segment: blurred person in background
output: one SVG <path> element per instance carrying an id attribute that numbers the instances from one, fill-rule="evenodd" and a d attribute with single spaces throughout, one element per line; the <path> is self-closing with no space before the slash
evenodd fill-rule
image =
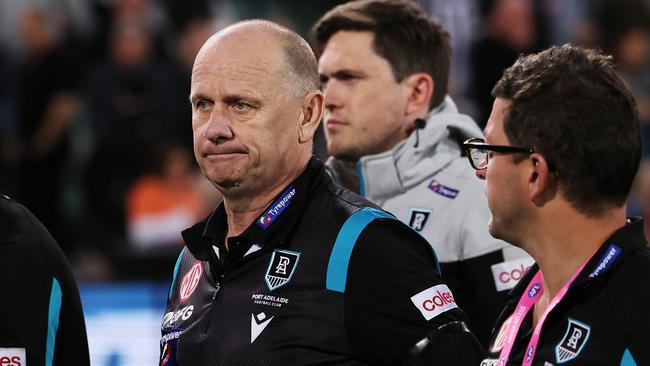
<path id="1" fill-rule="evenodd" d="M 538 20 L 535 9 L 535 0 L 478 0 L 481 15 L 483 22 L 482 37 L 471 46 L 470 57 L 470 71 L 473 82 L 468 90 L 477 108 L 477 121 L 480 127 L 484 128 L 491 109 L 492 100 L 490 91 L 505 69 L 513 63 L 519 55 L 528 53 L 538 48 Z"/>
<path id="2" fill-rule="evenodd" d="M 206 15 L 187 15 L 187 19 L 178 20 L 183 23 L 177 25 L 177 32 L 169 40 L 168 46 L 172 70 L 168 77 L 173 79 L 174 85 L 175 101 L 185 101 L 190 92 L 191 71 L 193 62 L 196 55 L 201 47 L 209 37 L 216 31 L 214 21 Z M 186 128 L 179 128 L 174 138 L 177 142 L 182 144 L 191 151 L 192 147 L 192 133 L 191 128 L 184 126 Z M 182 121 L 186 121 L 191 119 L 191 107 L 189 103 L 181 103 L 176 108 L 177 118 Z"/>
<path id="3" fill-rule="evenodd" d="M 20 145 L 18 135 L 18 126 L 16 118 L 16 105 L 15 101 L 18 84 L 15 80 L 17 74 L 16 70 L 17 68 L 16 61 L 12 55 L 0 46 L 0 191 L 6 192 L 12 195 L 16 194 L 18 187 L 18 174 L 20 155 Z"/>
<path id="4" fill-rule="evenodd" d="M 105 233 L 101 240 L 109 242 L 122 241 L 125 237 L 124 200 L 128 187 L 141 172 L 144 161 L 142 152 L 147 151 L 157 141 L 168 136 L 181 136 L 187 129 L 181 120 L 185 106 L 175 99 L 176 94 L 174 80 L 168 76 L 172 70 L 168 63 L 158 58 L 153 51 L 153 40 L 145 27 L 137 23 L 128 22 L 114 24 L 110 45 L 111 57 L 107 61 L 98 63 L 91 69 L 87 78 L 84 99 L 91 136 L 94 142 L 92 155 L 84 173 L 84 184 L 89 214 L 93 220 L 92 227 Z"/>
<path id="5" fill-rule="evenodd" d="M 0 335 L 0 364 L 17 366 L 32 365 L 61 366 L 86 366 L 90 364 L 85 324 L 77 287 L 65 256 L 54 239 L 47 230 L 28 209 L 4 195 L 0 195 L 0 291 L 2 298 L 0 309 L 2 324 Z"/>
<path id="6" fill-rule="evenodd" d="M 457 302 L 470 318 L 470 326 L 481 342 L 486 343 L 493 324 L 506 300 L 507 289 L 511 289 L 532 261 L 523 251 L 490 236 L 486 227 L 490 217 L 483 185 L 473 179 L 473 173 L 462 156 L 461 136 L 474 137 L 482 136 L 482 132 L 471 118 L 459 113 L 447 90 L 451 49 L 447 32 L 438 21 L 413 2 L 393 0 L 368 0 L 348 3 L 335 8 L 323 16 L 313 27 L 312 34 L 320 54 L 319 69 L 325 101 L 324 124 L 328 150 L 332 157 L 325 163 L 334 180 L 390 212 L 424 236 L 434 248 L 440 262 L 443 277 L 454 293 Z"/>
<path id="7" fill-rule="evenodd" d="M 486 138 L 468 140 L 465 145 L 471 165 L 480 179 L 485 180 L 488 202 L 492 215 L 489 225 L 490 233 L 527 251 L 537 261 L 510 293 L 510 298 L 493 331 L 488 356 L 480 365 L 544 365 L 569 363 L 573 365 L 650 365 L 647 335 L 650 328 L 650 293 L 643 288 L 650 282 L 650 254 L 643 234 L 644 220 L 626 217 L 626 203 L 641 157 L 638 115 L 634 99 L 615 69 L 611 58 L 596 51 L 564 45 L 519 58 L 505 73 L 493 89 L 494 106 L 486 127 Z"/>
<path id="8" fill-rule="evenodd" d="M 66 36 L 63 28 L 36 7 L 26 7 L 18 24 L 25 54 L 19 61 L 15 80 L 18 84 L 16 88 L 15 109 L 18 142 L 16 151 L 19 161 L 19 169 L 16 196 L 48 226 L 55 237 L 67 242 L 68 234 L 63 222 L 62 179 L 62 169 L 69 150 L 69 131 L 79 107 L 78 85 L 82 66 L 78 54 L 65 47 L 64 41 Z"/>
<path id="9" fill-rule="evenodd" d="M 650 158 L 650 60 L 649 56 L 650 42 L 650 3 L 643 0 L 620 0 L 616 1 L 608 0 L 603 2 L 596 15 L 598 23 L 601 42 L 604 50 L 608 53 L 613 55 L 617 64 L 617 70 L 628 85 L 636 100 L 640 118 L 643 159 Z"/>
<path id="10" fill-rule="evenodd" d="M 127 193 L 126 203 L 127 232 L 130 243 L 140 250 L 164 250 L 169 247 L 176 254 L 183 243 L 179 232 L 205 216 L 213 205 L 209 206 L 207 200 L 202 197 L 198 186 L 203 178 L 195 174 L 190 152 L 182 145 L 173 141 L 163 140 L 153 145 L 149 156 L 150 168 L 132 184 Z"/>
<path id="11" fill-rule="evenodd" d="M 211 36 L 198 54 L 193 68 L 190 99 L 193 107 L 192 122 L 196 160 L 205 175 L 224 196 L 224 200 L 209 217 L 182 232 L 185 244 L 175 268 L 161 334 L 161 365 L 245 364 L 249 365 L 328 364 L 346 365 L 389 364 L 421 365 L 436 361 L 459 364 L 476 364 L 480 358 L 480 347 L 463 322 L 464 317 L 447 286 L 440 279 L 435 254 L 427 242 L 410 228 L 358 196 L 333 183 L 322 163 L 312 155 L 312 141 L 323 112 L 323 98 L 319 85 L 316 60 L 306 41 L 292 31 L 269 21 L 254 20 L 237 23 Z"/>

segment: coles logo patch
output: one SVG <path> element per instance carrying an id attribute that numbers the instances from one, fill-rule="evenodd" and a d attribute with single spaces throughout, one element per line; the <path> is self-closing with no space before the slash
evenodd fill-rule
<path id="1" fill-rule="evenodd" d="M 433 286 L 411 297 L 411 300 L 419 311 L 420 311 L 426 320 L 429 320 L 451 309 L 457 308 L 453 295 L 449 288 L 446 285 L 442 284 L 441 285 Z"/>
<path id="2" fill-rule="evenodd" d="M 179 291 L 179 297 L 181 302 L 186 301 L 193 293 L 196 289 L 201 278 L 203 271 L 203 266 L 201 261 L 197 261 L 183 277 Z"/>
<path id="3" fill-rule="evenodd" d="M 534 260 L 529 257 L 513 260 L 492 265 L 491 268 L 496 288 L 498 292 L 512 289 L 534 263 Z"/>
<path id="4" fill-rule="evenodd" d="M 295 196 L 296 192 L 295 188 L 289 187 L 278 199 L 271 204 L 270 208 L 265 211 L 256 221 L 257 225 L 263 229 L 266 230 L 271 224 L 290 204 L 293 197 Z"/>
<path id="5" fill-rule="evenodd" d="M 26 360 L 26 355 L 25 348 L 0 348 L 0 365 L 5 366 L 23 366 L 27 365 Z"/>

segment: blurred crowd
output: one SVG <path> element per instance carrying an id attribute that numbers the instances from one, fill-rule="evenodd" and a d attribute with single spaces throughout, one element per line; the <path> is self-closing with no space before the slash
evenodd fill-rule
<path id="1" fill-rule="evenodd" d="M 166 278 L 182 244 L 179 231 L 206 215 L 219 201 L 218 193 L 199 173 L 193 158 L 190 105 L 188 101 L 191 67 L 197 50 L 212 33 L 237 20 L 253 17 L 271 19 L 304 34 L 319 16 L 342 1 L 241 0 L 0 0 L 0 192 L 11 196 L 32 210 L 47 226 L 71 260 L 77 276 L 82 279 Z M 489 93 L 505 68 L 511 65 L 519 54 L 539 51 L 551 45 L 567 43 L 600 48 L 614 57 L 621 73 L 636 96 L 641 121 L 644 158 L 650 157 L 650 0 L 420 0 L 421 5 L 440 18 L 451 34 L 454 52 L 449 88 L 461 111 L 471 115 L 484 127 L 493 99 Z M 644 163 L 636 193 L 629 206 L 630 214 L 641 215 L 646 209 L 644 197 L 650 202 L 650 176 Z M 322 133 L 314 153 L 325 158 Z"/>

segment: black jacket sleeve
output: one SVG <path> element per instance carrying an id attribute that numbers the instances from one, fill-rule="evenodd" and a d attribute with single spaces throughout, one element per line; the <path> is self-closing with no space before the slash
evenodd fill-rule
<path id="1" fill-rule="evenodd" d="M 458 304 L 466 313 L 469 319 L 469 326 L 483 345 L 487 345 L 493 327 L 496 320 L 506 303 L 508 291 L 497 291 L 490 266 L 505 261 L 502 249 L 462 261 L 446 263 L 441 264 L 443 278 L 454 292 Z"/>
<path id="2" fill-rule="evenodd" d="M 0 349 L 18 349 L 15 357 L 22 357 L 23 351 L 28 365 L 45 365 L 47 360 L 51 360 L 51 365 L 89 365 L 89 354 L 84 319 L 77 287 L 64 255 L 53 238 L 41 223 L 23 206 L 4 197 L 0 197 L 0 221 L 2 225 L 0 231 L 0 293 L 12 295 L 4 298 L 12 301 L 0 301 L 0 312 L 8 316 L 3 316 L 3 330 L 0 334 Z"/>
<path id="3" fill-rule="evenodd" d="M 358 238 L 351 256 L 345 293 L 345 318 L 347 333 L 354 351 L 360 354 L 371 364 L 393 364 L 406 351 L 440 327 L 451 322 L 465 320 L 465 315 L 456 304 L 452 293 L 441 280 L 437 268 L 437 261 L 430 245 L 418 234 L 400 222 L 388 219 L 379 219 L 369 224 Z"/>

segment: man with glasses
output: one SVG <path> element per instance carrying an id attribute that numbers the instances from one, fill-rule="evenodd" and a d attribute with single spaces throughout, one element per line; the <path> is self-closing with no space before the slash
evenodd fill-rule
<path id="1" fill-rule="evenodd" d="M 311 28 L 316 47 L 320 51 L 319 68 L 325 104 L 324 125 L 328 151 L 333 156 L 326 163 L 335 180 L 394 214 L 421 234 L 431 243 L 439 258 L 443 276 L 470 319 L 470 327 L 484 344 L 506 299 L 506 294 L 533 262 L 523 251 L 490 236 L 486 227 L 490 216 L 485 197 L 484 185 L 472 178 L 473 174 L 461 155 L 462 136 L 475 137 L 483 136 L 476 123 L 466 115 L 460 114 L 451 98 L 446 95 L 451 49 L 449 35 L 440 22 L 412 1 L 371 0 L 352 2 L 333 8 Z"/>
<path id="2" fill-rule="evenodd" d="M 650 284 L 650 251 L 645 246 L 642 219 L 626 218 L 626 201 L 640 161 L 639 122 L 634 99 L 613 67 L 611 58 L 594 51 L 565 45 L 520 58 L 504 74 L 492 91 L 495 101 L 486 129 L 486 139 L 470 139 L 463 144 L 467 155 L 479 178 L 486 181 L 488 203 L 493 216 L 488 226 L 490 233 L 526 250 L 537 262 L 514 288 L 493 332 L 488 357 L 480 365 L 555 365 L 571 361 L 571 365 L 650 365 L 650 350 L 647 346 L 650 326 L 650 293 L 638 287 Z"/>

